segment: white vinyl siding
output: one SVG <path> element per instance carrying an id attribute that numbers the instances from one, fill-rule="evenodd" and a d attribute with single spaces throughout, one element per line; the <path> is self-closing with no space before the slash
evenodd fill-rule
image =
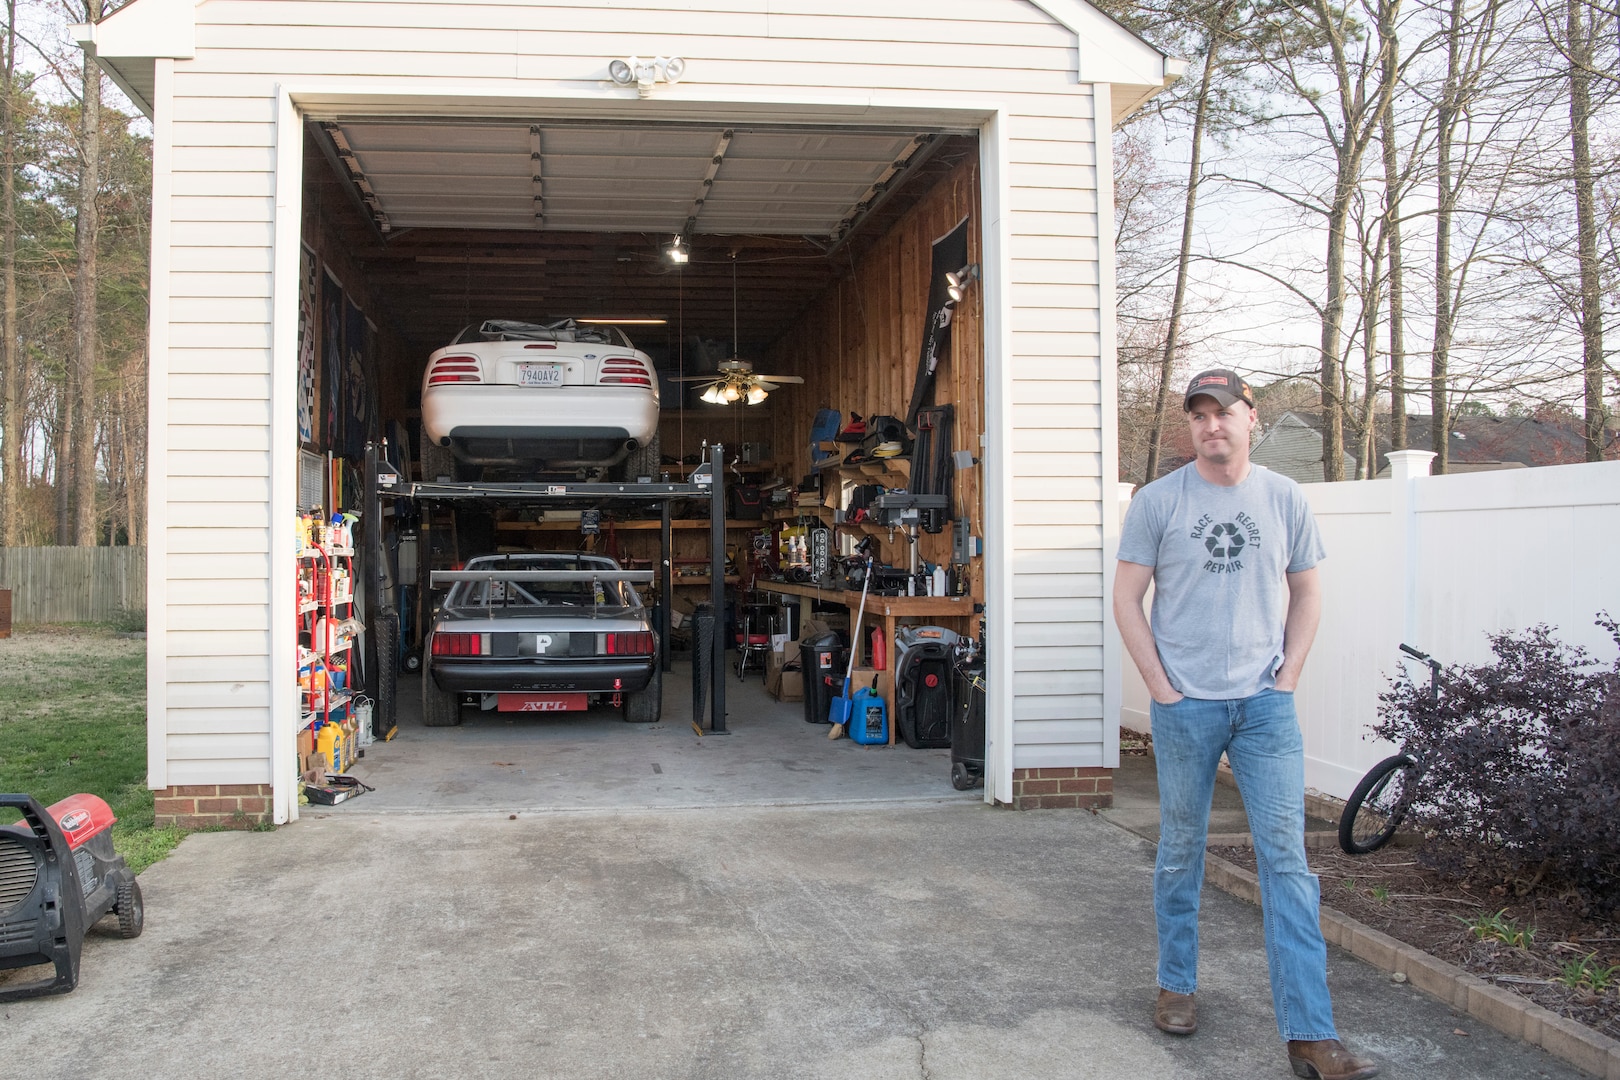
<path id="1" fill-rule="evenodd" d="M 278 209 L 276 148 L 280 94 L 293 86 L 293 104 L 366 99 L 369 111 L 731 119 L 742 116 L 866 122 L 948 115 L 959 129 L 1001 114 L 1007 205 L 979 228 L 1000 231 L 1007 258 L 1005 334 L 986 348 L 1002 349 L 1010 416 L 1011 491 L 1000 518 L 1010 571 L 1013 767 L 1101 764 L 1105 756 L 1103 685 L 1104 506 L 1112 507 L 1112 449 L 1104 451 L 1111 352 L 1104 347 L 1106 204 L 1099 200 L 1098 115 L 1098 97 L 1074 75 L 1109 60 L 1095 48 L 1077 57 L 1076 35 L 1027 0 L 710 0 L 683 5 L 584 0 L 541 3 L 365 2 L 358 0 L 211 0 L 196 7 L 196 56 L 174 61 L 172 81 L 159 79 L 154 104 L 171 140 L 160 197 L 169 243 L 154 272 L 165 275 L 153 393 L 164 400 L 153 517 L 164 546 L 152 596 L 164 605 L 155 705 L 169 784 L 271 782 L 271 680 L 292 680 L 293 672 L 271 671 L 272 635 L 291 602 L 292 567 L 271 566 L 272 529 L 292 529 L 293 506 L 272 505 L 272 478 L 294 464 L 272 460 L 273 329 Z M 633 54 L 681 55 L 688 63 L 686 79 L 639 103 L 605 81 L 608 60 Z M 1113 46 L 1146 50 L 1121 29 Z"/>

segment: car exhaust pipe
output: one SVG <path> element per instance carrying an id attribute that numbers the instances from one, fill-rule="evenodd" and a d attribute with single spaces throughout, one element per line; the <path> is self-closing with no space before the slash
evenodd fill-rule
<path id="1" fill-rule="evenodd" d="M 627 453 L 631 453 L 638 449 L 640 445 L 637 439 L 627 439 L 624 444 L 624 451 Z"/>

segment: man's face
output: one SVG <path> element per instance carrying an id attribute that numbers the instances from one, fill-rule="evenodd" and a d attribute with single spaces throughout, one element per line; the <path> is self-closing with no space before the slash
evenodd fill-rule
<path id="1" fill-rule="evenodd" d="M 1214 464 L 1224 465 L 1248 459 L 1252 431 L 1257 422 L 1257 413 L 1241 400 L 1229 406 L 1223 405 L 1211 396 L 1200 395 L 1193 398 L 1187 414 L 1191 435 L 1197 456 Z"/>

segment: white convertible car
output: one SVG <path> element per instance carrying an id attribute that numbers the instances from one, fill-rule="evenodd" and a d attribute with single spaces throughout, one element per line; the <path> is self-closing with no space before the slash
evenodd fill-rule
<path id="1" fill-rule="evenodd" d="M 423 477 L 432 480 L 447 472 L 457 479 L 473 479 L 487 467 L 500 471 L 569 471 L 596 479 L 616 465 L 625 479 L 658 475 L 659 382 L 650 357 L 635 348 L 619 327 L 560 318 L 536 321 L 488 320 L 468 326 L 427 361 L 422 390 Z"/>

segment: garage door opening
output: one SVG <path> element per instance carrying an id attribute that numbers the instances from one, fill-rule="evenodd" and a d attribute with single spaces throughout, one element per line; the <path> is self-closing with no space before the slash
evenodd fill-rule
<path id="1" fill-rule="evenodd" d="M 978 139 L 951 128 L 338 115 L 309 117 L 305 129 L 300 300 L 300 509 L 323 521 L 350 512 L 354 554 L 310 566 L 316 608 L 300 614 L 301 656 L 326 669 L 344 617 L 353 619 L 352 659 L 305 716 L 298 753 L 319 751 L 328 719 L 360 726 L 352 695 L 370 694 L 374 729 L 411 737 L 368 749 L 364 772 L 380 781 L 392 767 L 400 801 L 464 798 L 503 806 L 515 776 L 534 777 L 508 734 L 539 739 L 556 774 L 681 776 L 661 789 L 782 792 L 783 760 L 812 760 L 788 799 L 857 798 L 855 792 L 897 798 L 950 790 L 950 749 L 901 725 L 897 663 L 909 622 L 975 638 L 984 595 L 976 457 L 983 431 L 982 344 L 971 275 L 944 311 L 951 338 L 922 404 L 938 408 L 921 428 L 912 406 L 925 338 L 944 329 L 934 304 L 940 240 L 961 241 L 961 270 L 978 263 Z M 457 690 L 453 726 L 436 733 L 421 725 L 434 671 L 432 632 L 445 595 L 431 577 L 540 552 L 573 556 L 598 572 L 569 584 L 600 610 L 605 588 L 636 588 L 667 651 L 657 734 L 623 721 L 628 690 L 482 686 Z M 628 429 L 615 451 L 577 430 L 574 455 L 493 426 L 465 436 L 424 423 L 424 388 L 468 375 L 465 342 L 492 339 L 491 321 L 557 329 L 600 385 L 614 359 L 658 389 L 657 421 L 647 435 Z M 781 670 L 815 633 L 838 635 L 842 658 L 854 651 L 857 686 L 875 684 L 887 706 L 889 755 L 820 759 L 848 749 L 807 723 L 793 684 L 822 674 Z M 756 739 L 727 766 L 690 729 L 715 730 L 692 705 L 693 633 L 704 604 L 726 652 L 727 728 L 772 734 L 811 755 L 787 756 Z M 576 495 L 603 484 L 696 485 L 717 443 L 727 496 L 716 524 L 704 499 L 524 498 L 515 487 L 537 483 Z M 451 645 L 534 655 L 542 635 L 576 659 L 636 644 L 629 626 L 585 633 L 536 630 Z M 571 392 L 559 350 L 531 330 L 512 333 L 538 359 L 513 361 L 513 394 Z M 382 499 L 366 514 L 367 444 L 402 482 L 473 485 L 456 498 Z M 661 737 L 684 740 L 654 771 L 617 758 Z M 925 481 L 912 457 L 929 437 L 944 468 Z M 499 601 L 562 605 L 509 579 Z M 874 556 L 864 620 L 854 602 L 866 569 L 858 547 Z M 688 756 L 706 779 L 663 770 Z M 323 572 L 357 583 L 350 594 L 316 580 Z M 569 805 L 571 796 L 540 796 L 523 805 Z M 395 675 L 386 708 L 377 691 Z M 350 608 L 320 606 L 347 594 Z"/>

